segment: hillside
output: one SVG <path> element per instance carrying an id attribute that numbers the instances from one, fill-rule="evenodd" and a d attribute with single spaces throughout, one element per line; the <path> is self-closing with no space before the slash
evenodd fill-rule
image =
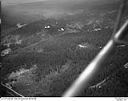
<path id="1" fill-rule="evenodd" d="M 111 37 L 113 30 L 114 25 L 118 10 L 119 2 L 114 3 L 108 3 L 107 1 L 103 3 L 99 3 L 97 2 L 92 4 L 89 2 L 85 4 L 81 0 L 81 3 L 76 2 L 76 4 L 69 3 L 68 6 L 66 1 L 63 7 L 60 1 L 60 4 L 57 9 L 55 3 L 51 5 L 52 2 L 48 2 L 41 4 L 40 2 L 23 4 L 19 5 L 12 6 L 8 7 L 17 11 L 21 10 L 21 12 L 17 13 L 17 19 L 11 15 L 14 20 L 12 20 L 13 24 L 10 24 L 10 21 L 4 22 L 4 27 L 2 28 L 1 53 L 2 60 L 1 75 L 2 82 L 8 86 L 21 94 L 25 96 L 61 96 L 62 94 L 72 83 L 85 68 L 96 55 L 105 45 Z M 79 96 L 128 96 L 128 83 L 127 76 L 128 72 L 126 64 L 128 63 L 128 45 L 121 44 L 115 47 L 111 56 L 107 58 L 100 73 L 96 76 L 92 82 L 90 82 L 90 86 Z M 54 12 L 57 18 L 50 15 L 45 14 L 50 17 L 45 17 L 43 12 L 43 19 L 42 16 L 35 19 L 31 17 L 31 9 L 38 14 L 42 12 L 42 5 L 46 10 L 47 6 L 50 9 L 54 8 L 58 10 L 63 13 L 61 17 Z M 127 10 L 123 16 L 122 23 L 128 18 Z M 29 15 L 27 12 L 24 18 L 24 11 L 29 12 Z M 47 10 L 48 13 L 52 12 L 54 10 Z M 11 17 L 9 15 L 5 20 L 9 18 Z M 19 16 L 22 18 L 20 20 Z M 30 20 L 27 22 L 25 21 Z"/>

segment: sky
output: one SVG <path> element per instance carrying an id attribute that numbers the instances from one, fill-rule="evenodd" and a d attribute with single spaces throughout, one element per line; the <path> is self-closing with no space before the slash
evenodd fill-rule
<path id="1" fill-rule="evenodd" d="M 13 5 L 25 3 L 37 2 L 42 1 L 50 1 L 54 2 L 52 1 L 59 2 L 66 2 L 64 1 L 68 2 L 69 1 L 71 2 L 74 1 L 72 2 L 77 1 L 77 2 L 84 1 L 101 1 L 99 0 L 4 0 L 0 0 L 1 1 L 3 6 L 6 5 Z M 117 0 L 101 0 L 102 1 L 119 1 Z"/>
<path id="2" fill-rule="evenodd" d="M 47 0 L 1 0 L 2 4 L 5 5 L 7 5 L 18 4 L 25 3 L 35 2 L 42 1 L 49 1 Z"/>
<path id="3" fill-rule="evenodd" d="M 28 3 L 42 1 L 51 1 L 49 0 L 0 0 L 2 1 L 2 5 L 12 5 L 24 3 Z M 50 0 L 53 1 L 57 1 L 61 2 L 68 1 L 97 1 L 95 0 Z"/>

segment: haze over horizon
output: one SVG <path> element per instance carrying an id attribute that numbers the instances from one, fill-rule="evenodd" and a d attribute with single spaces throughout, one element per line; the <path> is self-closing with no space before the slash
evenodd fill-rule
<path id="1" fill-rule="evenodd" d="M 27 3 L 37 2 L 46 1 L 54 1 L 61 2 L 70 1 L 68 0 L 21 0 L 23 1 L 19 0 L 1 0 L 3 5 L 13 5 Z M 81 1 L 89 1 L 87 0 L 78 0 Z M 79 1 L 77 0 L 69 0 L 72 1 Z M 95 0 L 90 0 L 93 1 L 97 1 Z"/>
<path id="2" fill-rule="evenodd" d="M 59 2 L 74 2 L 87 1 L 92 1 L 90 2 L 95 1 L 104 1 L 102 0 L 1 0 L 3 6 L 10 5 L 14 5 L 27 3 L 38 2 L 45 1 L 49 1 L 54 2 L 52 1 Z M 118 1 L 116 0 L 107 0 L 109 2 L 112 1 Z M 107 1 L 105 0 L 103 0 L 105 1 Z"/>
<path id="3" fill-rule="evenodd" d="M 37 1 L 33 0 L 1 0 L 3 6 L 4 5 L 12 5 L 25 3 L 35 2 L 42 1 L 47 1 L 45 0 L 35 0 Z"/>

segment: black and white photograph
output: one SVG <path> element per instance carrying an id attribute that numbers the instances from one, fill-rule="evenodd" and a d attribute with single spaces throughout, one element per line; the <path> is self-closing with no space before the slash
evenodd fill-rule
<path id="1" fill-rule="evenodd" d="M 0 66 L 0 75 L 1 79 L 0 90 L 0 97 L 62 97 L 80 97 L 84 98 L 89 97 L 128 97 L 128 0 L 0 0 L 1 4 L 0 19 L 1 29 L 0 40 L 1 38 L 0 50 L 1 57 Z M 118 98 L 114 101 L 125 101 L 127 100 L 118 100 Z"/>

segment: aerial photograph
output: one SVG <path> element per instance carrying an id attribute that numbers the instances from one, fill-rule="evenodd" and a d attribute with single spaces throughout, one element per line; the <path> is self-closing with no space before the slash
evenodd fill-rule
<path id="1" fill-rule="evenodd" d="M 1 81 L 0 88 L 0 97 L 63 97 L 70 96 L 81 97 L 128 97 L 128 0 L 1 0 L 1 18 L 0 22 L 1 26 L 1 33 L 0 37 L 1 41 L 0 47 L 1 51 L 0 72 Z"/>

